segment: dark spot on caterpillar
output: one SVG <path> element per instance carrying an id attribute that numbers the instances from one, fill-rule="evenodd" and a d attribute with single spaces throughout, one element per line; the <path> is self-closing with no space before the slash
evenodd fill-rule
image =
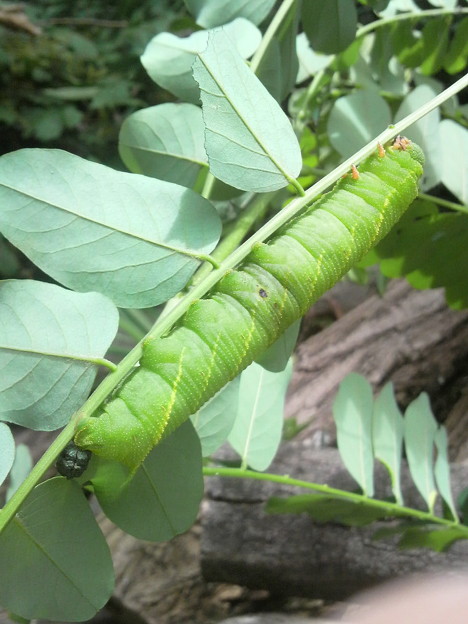
<path id="1" fill-rule="evenodd" d="M 69 479 L 81 476 L 85 471 L 91 457 L 91 452 L 77 447 L 74 442 L 70 442 L 64 449 L 59 456 L 56 463 L 56 468 L 59 473 Z"/>
<path id="2" fill-rule="evenodd" d="M 262 298 L 266 298 L 268 297 L 268 293 L 262 288 L 260 288 L 258 292 L 258 293 Z"/>

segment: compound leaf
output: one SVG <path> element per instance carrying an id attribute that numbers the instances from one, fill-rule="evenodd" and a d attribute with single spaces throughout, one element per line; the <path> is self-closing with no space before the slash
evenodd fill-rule
<path id="1" fill-rule="evenodd" d="M 444 287 L 448 305 L 459 310 L 468 306 L 468 291 L 465 271 L 468 261 L 468 214 L 452 212 L 440 212 L 434 204 L 427 201 L 417 200 L 385 239 L 367 256 L 365 264 L 380 261 L 381 272 L 388 277 L 398 277 L 405 276 L 412 286 L 419 289 Z"/>
<path id="2" fill-rule="evenodd" d="M 14 461 L 9 476 L 9 484 L 6 495 L 6 502 L 10 499 L 19 486 L 24 480 L 31 470 L 32 466 L 32 458 L 28 447 L 23 444 L 18 444 L 16 448 Z"/>
<path id="3" fill-rule="evenodd" d="M 205 50 L 211 30 L 195 32 L 189 36 L 182 38 L 166 32 L 158 34 L 150 41 L 141 57 L 141 62 L 152 80 L 181 99 L 194 104 L 199 104 L 199 88 L 192 75 L 192 66 L 197 54 Z M 261 40 L 261 34 L 254 24 L 243 18 L 237 18 L 228 24 L 223 25 L 223 29 L 228 35 L 242 58 L 249 58 L 257 48 Z"/>
<path id="4" fill-rule="evenodd" d="M 242 17 L 257 25 L 263 22 L 275 4 L 275 0 L 257 0 L 253 2 L 249 0 L 185 0 L 188 9 L 196 17 L 196 23 L 205 28 L 211 28 L 222 25 L 238 17 Z"/>
<path id="5" fill-rule="evenodd" d="M 297 514 L 306 513 L 312 517 L 315 521 L 323 523 L 328 522 L 335 522 L 350 526 L 363 526 L 384 518 L 388 517 L 389 513 L 384 509 L 332 495 L 324 494 L 306 494 L 282 498 L 273 497 L 269 499 L 266 507 L 267 513 L 292 513 Z"/>
<path id="6" fill-rule="evenodd" d="M 273 373 L 266 370 L 260 365 L 253 363 L 241 374 L 240 389 L 240 401 L 238 414 L 232 430 L 228 438 L 229 442 L 241 457 L 243 465 L 249 466 L 255 470 L 264 470 L 269 466 L 275 455 L 280 442 L 283 422 L 283 409 L 286 392 L 292 372 L 291 362 L 285 370 L 279 373 Z"/>
<path id="7" fill-rule="evenodd" d="M 278 104 L 233 48 L 228 36 L 221 30 L 211 34 L 206 51 L 198 55 L 193 67 L 194 76 L 200 86 L 206 132 L 205 145 L 212 174 L 217 178 L 239 189 L 251 191 L 264 192 L 277 190 L 287 185 L 289 180 L 298 176 L 302 165 L 300 147 L 289 120 Z"/>
<path id="8" fill-rule="evenodd" d="M 0 215 L 0 231 L 43 270 L 67 287 L 80 291 L 94 290 L 106 295 L 120 307 L 150 307 L 165 301 L 183 288 L 200 263 L 199 254 L 210 253 L 220 236 L 220 219 L 210 203 L 189 189 L 160 180 L 117 171 L 60 150 L 25 149 L 0 157 L 0 197 L 2 204 Z"/>
<path id="9" fill-rule="evenodd" d="M 143 109 L 132 114 L 122 124 L 119 136 L 119 153 L 127 168 L 134 173 L 139 173 L 192 188 L 201 169 L 207 168 L 208 164 L 204 144 L 204 126 L 200 107 L 187 103 L 167 103 Z"/>
<path id="10" fill-rule="evenodd" d="M 200 438 L 203 457 L 207 457 L 216 451 L 226 440 L 233 426 L 238 411 L 240 384 L 240 375 L 230 382 L 219 392 L 206 403 L 196 414 L 191 417 L 192 422 Z"/>
<path id="11" fill-rule="evenodd" d="M 373 89 L 362 89 L 358 92 L 339 98 L 333 105 L 328 121 L 328 133 L 333 147 L 344 157 L 348 157 L 367 143 L 387 126 L 391 120 L 390 108 L 384 99 Z"/>
<path id="12" fill-rule="evenodd" d="M 9 427 L 4 423 L 0 422 L 0 485 L 3 483 L 10 471 L 14 462 L 15 454 L 15 445 L 13 436 Z"/>
<path id="13" fill-rule="evenodd" d="M 440 147 L 442 167 L 441 180 L 446 187 L 458 198 L 461 203 L 468 207 L 468 130 L 461 125 L 447 119 L 442 121 L 439 126 L 440 138 Z"/>
<path id="14" fill-rule="evenodd" d="M 35 488 L 18 513 L 0 535 L 0 560 L 9 564 L 0 566 L 0 603 L 7 609 L 26 618 L 40 618 L 63 621 L 82 621 L 91 618 L 108 600 L 113 590 L 114 578 L 109 549 L 83 494 L 76 482 L 57 477 L 43 483 Z"/>
<path id="15" fill-rule="evenodd" d="M 440 426 L 435 435 L 434 439 L 437 451 L 437 456 L 434 469 L 434 472 L 438 490 L 448 507 L 454 519 L 458 518 L 452 494 L 450 482 L 450 466 L 448 456 L 448 442 L 446 429 L 442 426 Z"/>
<path id="16" fill-rule="evenodd" d="M 357 27 L 357 13 L 355 3 L 344 0 L 312 0 L 308 0 L 302 4 L 302 23 L 312 48 L 316 51 L 328 54 L 335 54 L 343 51 L 353 42 Z"/>
<path id="17" fill-rule="evenodd" d="M 188 529 L 195 522 L 203 492 L 202 461 L 200 442 L 191 422 L 187 421 L 154 448 L 124 490 L 116 497 L 110 495 L 105 478 L 100 478 L 99 474 L 89 477 L 93 484 L 97 497 L 104 512 L 117 526 L 137 538 L 156 542 L 169 540 Z"/>
<path id="18" fill-rule="evenodd" d="M 118 313 L 112 302 L 98 293 L 75 293 L 51 284 L 27 280 L 11 280 L 0 283 L 0 369 L 2 373 L 0 384 L 1 400 L 0 415 L 3 420 L 38 430 L 53 430 L 64 425 L 87 397 L 95 377 L 97 366 L 95 360 L 104 355 L 116 334 L 118 325 Z"/>
<path id="19" fill-rule="evenodd" d="M 400 548 L 405 549 L 427 547 L 437 552 L 441 552 L 445 550 L 456 541 L 460 539 L 467 539 L 467 533 L 465 529 L 455 527 L 445 528 L 437 528 L 429 529 L 422 527 L 413 527 L 405 530 L 398 544 Z"/>
<path id="20" fill-rule="evenodd" d="M 421 393 L 421 395 L 411 403 L 406 410 L 404 422 L 405 427 L 404 437 L 407 459 L 411 475 L 418 490 L 427 504 L 429 511 L 433 513 L 437 492 L 434 479 L 433 457 L 434 447 L 434 439 L 437 429 L 437 424 L 432 413 L 427 393 Z"/>
<path id="21" fill-rule="evenodd" d="M 267 370 L 273 372 L 280 372 L 285 369 L 294 350 L 297 340 L 300 328 L 301 321 L 299 320 L 291 325 L 256 361 L 260 365 Z"/>
<path id="22" fill-rule="evenodd" d="M 372 426 L 373 398 L 371 386 L 363 376 L 351 372 L 342 382 L 333 404 L 333 414 L 337 429 L 337 442 L 341 457 L 347 469 L 359 485 L 366 496 L 372 497 L 374 492 L 373 477 L 373 470 L 374 458 L 372 444 Z"/>
<path id="23" fill-rule="evenodd" d="M 296 81 L 299 66 L 296 48 L 296 41 L 299 19 L 299 3 L 292 3 L 287 15 L 283 18 L 280 29 L 274 32 L 267 48 L 262 55 L 255 72 L 258 77 L 277 101 L 282 102 L 290 93 Z"/>
<path id="24" fill-rule="evenodd" d="M 384 464 L 390 475 L 393 493 L 398 504 L 403 504 L 400 482 L 404 426 L 403 417 L 395 401 L 392 384 L 388 383 L 384 387 L 374 403 L 373 418 L 373 438 L 374 454 L 376 458 Z"/>

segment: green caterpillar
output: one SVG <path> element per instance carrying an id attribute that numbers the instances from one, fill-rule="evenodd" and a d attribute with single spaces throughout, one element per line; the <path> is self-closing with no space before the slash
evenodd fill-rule
<path id="1" fill-rule="evenodd" d="M 145 343 L 140 365 L 126 380 L 111 400 L 94 416 L 84 418 L 78 425 L 75 441 L 78 446 L 106 458 L 118 461 L 135 470 L 161 438 L 174 430 L 228 382 L 235 377 L 277 339 L 293 321 L 301 317 L 315 300 L 335 283 L 379 240 L 390 230 L 416 196 L 418 179 L 423 171 L 424 156 L 417 145 L 400 137 L 386 150 L 381 146 L 351 174 L 341 179 L 332 190 L 280 230 L 268 243 L 256 245 L 238 269 L 227 273 L 206 297 L 193 303 L 170 334 Z"/>

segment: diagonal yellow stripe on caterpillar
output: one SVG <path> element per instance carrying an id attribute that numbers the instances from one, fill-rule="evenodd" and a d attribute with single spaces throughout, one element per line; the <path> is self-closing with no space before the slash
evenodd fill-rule
<path id="1" fill-rule="evenodd" d="M 238 268 L 227 273 L 206 297 L 194 302 L 168 335 L 146 342 L 140 366 L 130 375 L 110 401 L 92 417 L 87 417 L 78 423 L 75 441 L 77 445 L 105 458 L 119 461 L 134 471 L 159 441 L 185 421 L 228 382 L 235 377 L 273 343 L 292 323 L 303 315 L 315 300 L 333 285 L 391 229 L 418 194 L 418 180 L 423 172 L 424 157 L 421 148 L 400 136 L 393 144 L 384 150 L 381 146 L 353 172 L 340 180 L 333 189 L 309 207 L 305 213 L 288 223 L 269 241 L 257 245 Z"/>

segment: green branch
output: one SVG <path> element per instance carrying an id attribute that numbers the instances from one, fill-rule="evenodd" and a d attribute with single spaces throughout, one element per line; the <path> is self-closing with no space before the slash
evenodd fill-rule
<path id="1" fill-rule="evenodd" d="M 445 519 L 434 515 L 430 513 L 421 511 L 394 503 L 371 498 L 358 494 L 330 487 L 326 485 L 309 482 L 285 476 L 277 475 L 269 473 L 261 473 L 250 470 L 246 470 L 239 468 L 211 467 L 204 467 L 203 472 L 204 476 L 218 476 L 226 478 L 237 478 L 259 480 L 277 483 L 284 485 L 303 488 L 335 497 L 340 497 L 354 503 L 363 504 L 367 506 L 382 510 L 383 513 L 389 516 L 406 516 L 410 518 L 428 523 L 438 524 L 446 527 L 455 528 L 465 533 L 468 540 L 468 527 L 457 522 Z"/>
<path id="2" fill-rule="evenodd" d="M 436 204 L 454 211 L 468 213 L 468 207 L 462 204 L 457 203 L 445 200 L 441 198 L 434 196 L 430 194 L 423 193 L 419 193 L 419 198 L 425 200 L 429 201 Z"/>

